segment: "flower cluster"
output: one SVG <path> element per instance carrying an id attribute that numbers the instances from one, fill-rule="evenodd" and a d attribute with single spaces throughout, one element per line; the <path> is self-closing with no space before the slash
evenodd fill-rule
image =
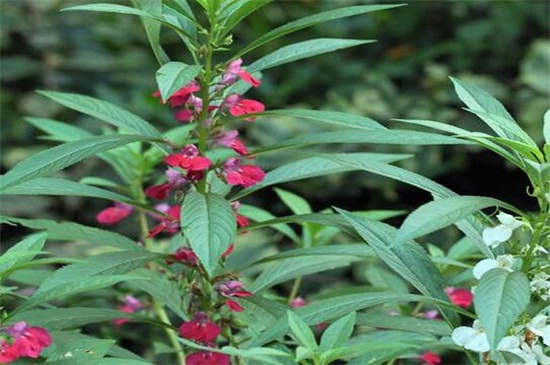
<path id="1" fill-rule="evenodd" d="M 34 358 L 38 358 L 43 349 L 51 345 L 52 339 L 48 332 L 43 327 L 31 327 L 25 322 L 18 322 L 9 327 L 1 330 L 0 331 L 0 364 L 7 364 L 24 357 Z"/>

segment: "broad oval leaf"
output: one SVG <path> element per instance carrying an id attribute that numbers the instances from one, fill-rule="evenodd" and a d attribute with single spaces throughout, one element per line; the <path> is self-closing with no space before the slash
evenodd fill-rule
<path id="1" fill-rule="evenodd" d="M 0 176 L 0 194 L 6 189 L 29 180 L 35 179 L 60 170 L 84 159 L 98 154 L 102 152 L 122 146 L 133 142 L 144 141 L 159 141 L 150 137 L 138 135 L 104 135 L 65 143 L 61 145 L 45 150 L 33 155 L 19 163 L 4 175 Z"/>
<path id="2" fill-rule="evenodd" d="M 197 192 L 192 191 L 187 194 L 184 200 L 181 211 L 181 223 L 182 231 L 189 242 L 189 244 L 197 256 L 207 272 L 211 277 L 217 267 L 222 254 L 229 247 L 236 235 L 236 222 L 233 211 L 228 201 L 220 195 L 211 193 L 202 194 Z"/>
<path id="3" fill-rule="evenodd" d="M 162 99 L 165 102 L 178 90 L 186 85 L 190 82 L 197 76 L 201 69 L 199 66 L 186 64 L 181 62 L 171 62 L 162 66 L 156 73 L 156 79 Z"/>
<path id="4" fill-rule="evenodd" d="M 493 269 L 483 275 L 475 290 L 474 303 L 475 309 L 482 326 L 484 329 L 492 349 L 496 350 L 497 345 L 501 338 L 505 336 L 507 330 L 514 324 L 516 320 L 529 304 L 530 296 L 529 279 L 521 272 L 511 272 L 501 269 Z"/>
<path id="5" fill-rule="evenodd" d="M 499 206 L 518 211 L 506 203 L 494 198 L 474 196 L 456 196 L 435 200 L 423 205 L 418 208 L 407 217 L 399 229 L 395 238 L 397 242 L 401 242 L 419 237 L 438 230 L 454 223 L 482 209 L 494 206 Z"/>

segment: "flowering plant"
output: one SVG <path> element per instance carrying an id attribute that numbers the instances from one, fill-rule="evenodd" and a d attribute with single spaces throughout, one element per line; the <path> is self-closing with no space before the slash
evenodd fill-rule
<path id="1" fill-rule="evenodd" d="M 58 121 L 42 120 L 34 125 L 62 144 L 25 159 L 0 178 L 1 195 L 77 195 L 113 201 L 95 216 L 102 229 L 69 222 L 3 217 L 3 222 L 40 230 L 11 247 L 0 258 L 0 278 L 11 286 L 1 286 L 0 364 L 31 357 L 52 364 L 136 365 L 145 364 L 330 364 L 336 361 L 354 364 L 378 364 L 399 359 L 409 363 L 440 364 L 443 356 L 454 356 L 462 350 L 473 363 L 549 363 L 550 326 L 548 301 L 550 296 L 548 253 L 550 246 L 550 112 L 545 115 L 543 151 L 517 124 L 500 103 L 476 86 L 452 78 L 459 98 L 495 132 L 496 136 L 462 129 L 434 121 L 400 120 L 449 134 L 387 128 L 370 118 L 344 113 L 303 109 L 269 110 L 269 103 L 243 97 L 247 90 L 262 87 L 262 72 L 279 65 L 372 41 L 322 38 L 284 46 L 253 62 L 244 62 L 252 50 L 290 33 L 331 20 L 394 8 L 399 5 L 368 5 L 344 7 L 305 17 L 276 28 L 233 53 L 231 31 L 246 17 L 270 1 L 202 0 L 189 4 L 184 0 L 133 0 L 134 7 L 112 4 L 83 5 L 65 10 L 111 12 L 140 16 L 159 67 L 156 73 L 157 90 L 150 94 L 173 113 L 174 127 L 162 132 L 140 117 L 109 102 L 81 95 L 40 90 L 41 94 L 66 107 L 88 115 L 109 125 L 101 135 Z M 381 153 L 296 154 L 298 158 L 266 173 L 262 167 L 262 157 L 311 146 L 336 143 L 414 145 L 478 144 L 499 154 L 527 173 L 541 211 L 528 215 L 509 204 L 489 197 L 461 196 L 429 179 L 392 164 L 410 155 Z M 398 229 L 380 221 L 397 213 L 385 211 L 349 212 L 337 208 L 314 213 L 307 201 L 292 192 L 275 188 L 277 196 L 294 214 L 283 218 L 243 201 L 250 195 L 278 184 L 349 171 L 366 171 L 401 181 L 430 192 L 435 199 L 412 212 Z M 297 137 L 267 146 L 251 148 L 239 137 L 249 123 L 260 123 L 266 117 L 288 116 L 339 127 L 335 130 Z M 309 275 L 365 262 L 369 265 L 365 277 L 371 285 L 321 290 L 304 298 L 299 291 Z M 91 176 L 79 182 L 48 176 L 89 157 L 99 157 L 118 174 L 118 181 Z M 415 239 L 454 224 L 465 234 L 447 253 L 431 244 L 427 252 Z M 62 241 L 86 241 L 95 251 L 80 258 L 51 256 L 43 247 Z M 176 31 L 188 53 L 182 60 L 172 62 L 160 44 L 161 26 Z M 135 353 L 110 338 L 123 339 L 133 326 L 145 325 L 153 338 Z M 272 241 L 267 249 L 257 249 L 255 232 L 267 229 L 293 248 L 279 252 Z M 105 229 L 131 218 L 136 223 L 133 237 Z M 24 279 L 35 267 L 59 265 L 36 282 Z M 97 297 L 119 299 L 111 308 L 97 307 Z M 92 326 L 101 322 L 109 323 L 112 337 Z M 498 206 L 497 222 L 481 210 Z M 299 234 L 290 224 L 299 225 Z"/>

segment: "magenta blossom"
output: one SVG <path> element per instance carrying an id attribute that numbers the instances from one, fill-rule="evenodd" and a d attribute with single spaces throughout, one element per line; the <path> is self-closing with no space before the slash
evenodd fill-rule
<path id="1" fill-rule="evenodd" d="M 101 224 L 108 225 L 113 225 L 119 222 L 131 214 L 133 209 L 131 206 L 123 203 L 115 202 L 114 206 L 109 207 L 102 210 L 96 215 L 96 221 Z"/>
<path id="2" fill-rule="evenodd" d="M 187 365 L 230 365 L 230 356 L 225 354 L 214 352 L 200 351 L 187 355 L 185 360 Z"/>
<path id="3" fill-rule="evenodd" d="M 194 315 L 194 317 L 192 321 L 183 322 L 179 328 L 179 332 L 180 336 L 187 339 L 205 343 L 209 343 L 213 341 L 221 332 L 221 328 L 214 323 L 209 320 L 207 314 L 203 312 L 199 312 Z"/>
<path id="4" fill-rule="evenodd" d="M 227 97 L 223 103 L 223 107 L 228 108 L 230 114 L 236 117 L 243 116 L 248 114 L 259 113 L 265 111 L 265 105 L 258 101 L 251 99 L 243 99 L 240 95 L 236 94 L 232 94 Z M 255 120 L 255 117 L 248 117 L 243 120 L 251 122 L 251 121 Z"/>
<path id="5" fill-rule="evenodd" d="M 244 143 L 237 138 L 239 134 L 237 130 L 230 130 L 223 133 L 214 138 L 214 142 L 215 144 L 231 148 L 240 155 L 244 156 L 250 154 Z"/>
<path id="6" fill-rule="evenodd" d="M 254 185 L 262 181 L 265 176 L 265 172 L 258 166 L 254 165 L 242 165 L 242 161 L 237 158 L 231 157 L 226 160 L 223 166 L 224 174 L 225 172 L 225 178 L 228 184 L 233 185 L 240 185 L 244 187 L 249 187 Z"/>
<path id="7" fill-rule="evenodd" d="M 3 337 L 0 337 L 0 363 L 5 364 L 10 363 L 22 357 L 39 358 L 38 357 L 43 349 L 51 345 L 52 339 L 48 332 L 43 327 L 29 327 L 26 322 L 18 322 L 3 330 L 9 336 L 8 340 L 3 339 Z"/>
<path id="8" fill-rule="evenodd" d="M 225 71 L 222 75 L 221 83 L 224 85 L 229 85 L 234 83 L 238 77 L 255 88 L 260 87 L 261 81 L 256 78 L 249 73 L 245 70 L 240 67 L 243 61 L 239 58 L 229 63 Z"/>
<path id="9" fill-rule="evenodd" d="M 125 313 L 134 313 L 144 308 L 144 306 L 140 300 L 131 295 L 126 295 L 124 298 L 124 303 L 118 307 L 118 310 Z M 119 318 L 114 320 L 114 325 L 118 326 L 122 325 L 130 321 L 129 319 L 125 318 Z"/>
<path id="10" fill-rule="evenodd" d="M 165 157 L 164 162 L 168 165 L 172 167 L 178 167 L 188 171 L 201 172 L 207 169 L 212 165 L 211 161 L 207 158 L 199 155 L 198 148 L 194 145 L 190 144 L 183 147 L 180 153 L 171 154 Z"/>
<path id="11" fill-rule="evenodd" d="M 200 88 L 195 81 L 193 81 L 181 88 L 166 100 L 171 104 L 172 107 L 177 107 L 183 105 L 187 103 L 192 93 L 196 92 L 200 90 Z M 160 91 L 156 91 L 153 95 L 155 97 L 161 97 Z"/>

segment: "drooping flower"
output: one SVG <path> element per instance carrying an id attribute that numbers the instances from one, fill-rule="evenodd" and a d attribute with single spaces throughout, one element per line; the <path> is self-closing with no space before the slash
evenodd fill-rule
<path id="1" fill-rule="evenodd" d="M 249 225 L 249 219 L 245 216 L 238 214 L 239 208 L 240 210 L 241 205 L 239 201 L 235 201 L 231 203 L 231 206 L 234 212 L 237 224 L 239 228 L 243 228 Z"/>
<path id="2" fill-rule="evenodd" d="M 203 312 L 199 312 L 194 315 L 194 317 L 192 321 L 183 322 L 179 328 L 179 332 L 180 336 L 187 339 L 205 343 L 209 343 L 213 341 L 221 332 L 221 328 L 214 323 L 209 320 L 207 314 Z"/>
<path id="3" fill-rule="evenodd" d="M 138 299 L 131 295 L 126 295 L 124 298 L 124 303 L 116 309 L 122 312 L 127 313 L 134 313 L 144 308 L 143 303 Z M 118 326 L 123 325 L 131 320 L 127 318 L 119 318 L 114 320 L 114 324 Z"/>
<path id="4" fill-rule="evenodd" d="M 474 320 L 472 327 L 461 326 L 453 330 L 451 338 L 456 344 L 465 348 L 466 349 L 477 352 L 485 352 L 489 351 L 490 347 L 487 336 L 484 329 L 481 326 L 479 320 Z"/>
<path id="5" fill-rule="evenodd" d="M 497 346 L 497 350 L 511 353 L 519 357 L 523 360 L 523 364 L 528 365 L 537 365 L 537 359 L 535 355 L 526 343 L 522 341 L 516 336 L 504 336 L 499 342 Z"/>
<path id="6" fill-rule="evenodd" d="M 237 117 L 255 113 L 263 112 L 265 109 L 265 105 L 258 101 L 251 99 L 243 99 L 240 95 L 236 94 L 232 94 L 226 98 L 223 104 L 224 107 L 228 108 L 230 115 Z M 251 121 L 255 120 L 255 117 L 248 117 L 243 120 L 251 122 Z"/>
<path id="7" fill-rule="evenodd" d="M 514 256 L 506 254 L 508 255 L 500 255 L 495 259 L 484 259 L 477 263 L 473 269 L 473 274 L 475 278 L 480 279 L 485 273 L 494 268 L 500 268 L 512 272 L 512 268 L 511 268 L 515 261 Z"/>
<path id="8" fill-rule="evenodd" d="M 161 222 L 150 231 L 148 237 L 154 237 L 160 233 L 165 231 L 172 234 L 179 231 L 179 219 L 181 211 L 181 206 L 178 205 L 172 206 L 165 204 L 155 206 L 157 210 L 168 215 L 170 217 L 161 216 L 159 215 L 154 217 Z"/>
<path id="9" fill-rule="evenodd" d="M 256 78 L 249 73 L 245 70 L 240 67 L 243 61 L 239 58 L 229 63 L 225 71 L 222 75 L 221 83 L 224 85 L 228 85 L 232 84 L 237 80 L 237 76 L 247 83 L 256 88 L 261 85 L 261 81 Z"/>
<path id="10" fill-rule="evenodd" d="M 444 290 L 447 295 L 452 303 L 460 307 L 466 308 L 470 307 L 473 301 L 473 295 L 471 291 L 466 289 L 450 287 L 448 287 Z"/>
<path id="11" fill-rule="evenodd" d="M 171 186 L 168 182 L 164 184 L 155 185 L 148 187 L 145 191 L 145 195 L 150 198 L 156 199 L 163 200 L 167 198 L 171 190 Z"/>
<path id="12" fill-rule="evenodd" d="M 43 349 L 51 345 L 52 339 L 48 332 L 43 327 L 29 327 L 26 322 L 18 322 L 3 330 L 9 337 L 9 341 L 0 338 L 0 363 L 5 364 L 10 363 L 22 357 L 39 358 L 38 357 Z"/>
<path id="13" fill-rule="evenodd" d="M 242 161 L 240 159 L 233 157 L 229 157 L 225 162 L 223 166 L 224 171 L 226 180 L 228 184 L 233 185 L 240 185 L 244 187 L 249 187 L 254 185 L 262 181 L 265 176 L 265 172 L 258 166 L 254 165 L 242 165 Z"/>
<path id="14" fill-rule="evenodd" d="M 230 356 L 225 354 L 214 352 L 200 351 L 187 355 L 185 360 L 187 365 L 230 365 Z"/>
<path id="15" fill-rule="evenodd" d="M 207 158 L 199 155 L 198 148 L 194 145 L 190 144 L 183 147 L 180 153 L 171 154 L 165 157 L 164 162 L 168 165 L 172 167 L 178 167 L 190 171 L 203 171 L 207 169 L 212 165 L 211 161 Z"/>
<path id="16" fill-rule="evenodd" d="M 482 233 L 483 240 L 486 245 L 492 248 L 496 248 L 503 242 L 507 241 L 511 237 L 514 230 L 526 224 L 518 220 L 517 220 L 512 216 L 504 212 L 500 212 L 497 216 L 498 221 L 502 223 L 494 227 L 489 228 L 485 228 Z"/>
<path id="17" fill-rule="evenodd" d="M 231 280 L 218 283 L 215 285 L 215 289 L 223 296 L 227 298 L 236 297 L 248 297 L 253 295 L 252 293 L 247 291 L 243 289 L 243 283 L 235 280 Z M 238 303 L 231 299 L 226 299 L 225 303 L 230 310 L 240 312 L 244 310 Z"/>
<path id="18" fill-rule="evenodd" d="M 228 147 L 232 149 L 240 155 L 244 156 L 250 154 L 247 148 L 242 141 L 240 141 L 237 137 L 239 134 L 237 130 L 231 130 L 221 134 L 214 138 L 214 143 L 218 145 Z"/>
<path id="19" fill-rule="evenodd" d="M 537 335 L 541 337 L 544 345 L 550 346 L 550 317 L 542 314 L 538 314 L 538 315 L 531 319 L 531 321 L 527 323 L 528 330 Z"/>
<path id="20" fill-rule="evenodd" d="M 193 81 L 181 88 L 168 98 L 167 102 L 168 101 L 172 107 L 176 107 L 186 104 L 191 94 L 200 90 L 200 88 L 196 82 Z M 155 97 L 161 97 L 160 91 L 156 91 L 153 95 Z"/>
<path id="21" fill-rule="evenodd" d="M 117 202 L 115 202 L 114 206 L 109 207 L 102 210 L 96 215 L 96 221 L 101 224 L 108 225 L 113 225 L 119 222 L 131 214 L 133 209 L 130 205 L 125 204 Z"/>
<path id="22" fill-rule="evenodd" d="M 175 262 L 176 261 L 190 266 L 194 266 L 197 265 L 198 259 L 198 258 L 191 248 L 185 247 L 181 247 L 176 250 L 172 256 Z"/>
<path id="23" fill-rule="evenodd" d="M 193 119 L 194 115 L 194 114 L 191 110 L 187 109 L 182 109 L 175 112 L 174 113 L 174 118 L 179 121 L 185 123 L 189 122 Z"/>
<path id="24" fill-rule="evenodd" d="M 441 360 L 442 361 L 440 356 L 432 352 L 428 351 L 426 351 L 420 356 L 419 357 L 422 361 L 424 365 L 436 365 L 441 364 Z"/>

